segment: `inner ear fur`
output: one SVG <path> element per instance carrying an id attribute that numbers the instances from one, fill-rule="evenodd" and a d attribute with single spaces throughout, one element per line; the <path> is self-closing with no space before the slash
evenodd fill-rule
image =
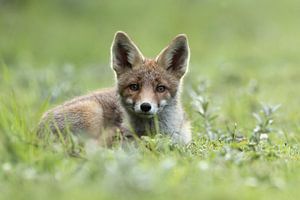
<path id="1" fill-rule="evenodd" d="M 131 69 L 142 64 L 144 57 L 138 48 L 126 33 L 121 31 L 119 31 L 115 34 L 111 49 L 111 58 L 112 68 L 117 72 L 115 73 L 119 74 L 129 69 Z"/>
<path id="2" fill-rule="evenodd" d="M 156 58 L 156 63 L 157 61 L 158 65 L 164 68 L 171 73 L 173 73 L 176 77 L 180 78 L 184 75 L 187 70 L 189 59 L 190 53 L 187 36 L 184 34 L 180 34 L 175 37 L 167 47 L 162 50 Z"/>

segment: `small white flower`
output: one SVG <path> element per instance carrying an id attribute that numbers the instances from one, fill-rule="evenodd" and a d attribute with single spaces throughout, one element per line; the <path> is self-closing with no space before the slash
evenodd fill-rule
<path id="1" fill-rule="evenodd" d="M 162 161 L 161 165 L 163 169 L 168 170 L 172 169 L 176 164 L 176 160 L 175 162 L 174 160 L 169 158 L 170 159 L 166 159 Z"/>
<path id="2" fill-rule="evenodd" d="M 264 134 L 266 133 L 260 135 L 260 140 L 268 140 L 268 134 Z"/>
<path id="3" fill-rule="evenodd" d="M 37 173 L 36 174 L 36 170 L 32 168 L 29 168 L 25 170 L 24 171 L 23 175 L 25 179 L 31 180 L 35 178 Z"/>
<path id="4" fill-rule="evenodd" d="M 198 167 L 203 171 L 205 171 L 209 169 L 209 164 L 205 161 L 201 161 L 198 163 Z"/>
<path id="5" fill-rule="evenodd" d="M 12 170 L 12 168 L 11 164 L 7 162 L 8 163 L 4 163 L 2 166 L 3 171 L 8 172 Z"/>

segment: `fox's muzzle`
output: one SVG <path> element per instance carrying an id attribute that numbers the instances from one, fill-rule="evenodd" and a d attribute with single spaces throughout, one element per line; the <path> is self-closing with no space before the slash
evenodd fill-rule
<path id="1" fill-rule="evenodd" d="M 158 109 L 158 105 L 155 103 L 153 103 L 149 101 L 139 101 L 141 102 L 136 102 L 136 104 L 134 106 L 134 112 L 139 115 L 144 116 L 150 117 L 155 115 L 157 113 Z"/>
<path id="2" fill-rule="evenodd" d="M 152 107 L 150 103 L 143 103 L 140 105 L 140 109 L 144 112 L 146 113 L 151 110 Z"/>

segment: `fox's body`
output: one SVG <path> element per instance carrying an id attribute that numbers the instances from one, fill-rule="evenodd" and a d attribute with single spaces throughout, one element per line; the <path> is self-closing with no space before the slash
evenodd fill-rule
<path id="1" fill-rule="evenodd" d="M 125 136 L 132 134 L 139 136 L 145 135 L 159 131 L 160 133 L 170 135 L 175 142 L 186 143 L 190 142 L 191 138 L 190 126 L 181 105 L 180 94 L 181 79 L 185 72 L 188 64 L 189 54 L 189 50 L 186 37 L 182 35 L 177 36 L 168 47 L 163 50 L 156 59 L 146 59 L 126 34 L 122 32 L 118 32 L 115 37 L 112 47 L 112 68 L 115 70 L 117 79 L 117 87 L 113 88 L 96 91 L 85 96 L 79 97 L 60 105 L 45 113 L 40 124 L 41 131 L 47 123 L 52 132 L 63 131 L 68 129 L 75 133 L 84 133 L 96 139 L 104 138 L 108 144 L 118 131 Z"/>

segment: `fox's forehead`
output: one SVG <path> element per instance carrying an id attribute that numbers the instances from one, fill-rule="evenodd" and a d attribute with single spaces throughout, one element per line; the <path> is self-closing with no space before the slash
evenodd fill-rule
<path id="1" fill-rule="evenodd" d="M 136 66 L 131 70 L 130 70 L 126 73 L 122 75 L 127 81 L 136 82 L 145 82 L 143 83 L 150 82 L 148 83 L 155 82 L 160 82 L 170 80 L 171 82 L 173 78 L 172 77 L 166 70 L 158 66 L 156 62 L 154 61 L 146 61 L 140 66 Z"/>
<path id="2" fill-rule="evenodd" d="M 177 79 L 171 74 L 166 70 L 158 65 L 156 61 L 152 59 L 145 59 L 145 60 L 141 66 L 134 66 L 134 68 L 122 74 L 118 77 L 118 80 L 119 86 L 124 86 L 131 83 L 137 83 L 148 84 L 150 85 L 159 83 L 168 85 L 171 87 L 175 87 L 179 84 L 179 80 Z"/>
<path id="3" fill-rule="evenodd" d="M 142 68 L 134 69 L 132 70 L 120 77 L 126 82 L 123 83 L 133 82 L 134 84 L 134 82 L 146 84 L 148 83 L 165 82 L 168 80 L 169 80 L 168 75 L 168 74 L 163 71 L 163 70 L 155 68 L 151 68 L 141 67 Z"/>
<path id="4" fill-rule="evenodd" d="M 151 69 L 152 68 L 153 69 L 158 68 L 158 63 L 153 59 L 144 58 L 146 59 L 143 61 L 143 66 L 144 68 L 148 68 Z"/>

